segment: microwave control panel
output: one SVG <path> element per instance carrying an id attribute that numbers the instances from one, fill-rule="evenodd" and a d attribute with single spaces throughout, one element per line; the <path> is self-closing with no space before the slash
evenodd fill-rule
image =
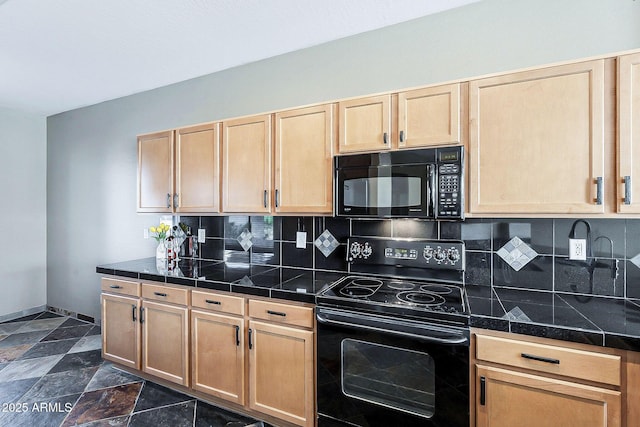
<path id="1" fill-rule="evenodd" d="M 463 194 L 463 153 L 461 147 L 451 147 L 453 148 L 439 149 L 437 155 L 437 204 L 435 214 L 436 218 L 441 218 L 462 219 L 464 215 Z"/>

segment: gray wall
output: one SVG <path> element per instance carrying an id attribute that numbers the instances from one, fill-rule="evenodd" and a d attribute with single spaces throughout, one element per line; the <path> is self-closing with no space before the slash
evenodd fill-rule
<path id="1" fill-rule="evenodd" d="M 2 189 L 0 216 L 2 227 L 0 270 L 0 321 L 33 312 L 46 305 L 46 243 L 47 229 L 46 206 L 46 118 L 16 111 L 0 108 L 0 157 L 2 164 L 0 171 L 0 180 L 3 184 Z"/>
<path id="2" fill-rule="evenodd" d="M 154 255 L 154 241 L 142 239 L 143 229 L 156 222 L 159 216 L 135 214 L 136 152 L 136 134 L 202 122 L 432 83 L 640 48 L 640 1 L 628 0 L 485 0 L 478 3 L 443 13 L 254 63 L 173 85 L 53 116 L 48 118 L 48 276 L 48 304 L 99 318 L 99 280 L 94 265 Z M 217 41 L 211 41 L 212 55 Z"/>

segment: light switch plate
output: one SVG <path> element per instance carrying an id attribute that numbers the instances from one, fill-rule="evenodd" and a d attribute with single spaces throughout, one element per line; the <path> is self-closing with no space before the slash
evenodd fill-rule
<path id="1" fill-rule="evenodd" d="M 296 233 L 296 248 L 305 248 L 306 246 L 306 241 L 307 233 L 303 231 L 300 231 Z"/>
<path id="2" fill-rule="evenodd" d="M 197 239 L 198 243 L 205 243 L 206 237 L 206 229 L 198 229 Z"/>
<path id="3" fill-rule="evenodd" d="M 149 237 L 149 230 L 148 228 L 144 228 L 143 231 L 143 238 L 145 239 L 149 239 L 150 235 Z"/>
<path id="4" fill-rule="evenodd" d="M 586 239 L 569 239 L 569 260 L 586 260 Z"/>

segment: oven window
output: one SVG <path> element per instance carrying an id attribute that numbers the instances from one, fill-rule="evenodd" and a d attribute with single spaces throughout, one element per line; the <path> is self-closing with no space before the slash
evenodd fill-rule
<path id="1" fill-rule="evenodd" d="M 393 347 L 351 339 L 344 339 L 341 346 L 342 380 L 342 391 L 347 396 L 427 418 L 431 418 L 434 414 L 435 402 L 435 371 L 434 360 L 429 354 Z"/>
<path id="2" fill-rule="evenodd" d="M 375 208 L 408 207 L 419 206 L 422 204 L 422 193 L 421 189 L 422 181 L 420 177 L 395 177 L 378 177 L 358 178 L 345 180 L 343 185 L 344 189 L 344 206 L 356 207 Z"/>

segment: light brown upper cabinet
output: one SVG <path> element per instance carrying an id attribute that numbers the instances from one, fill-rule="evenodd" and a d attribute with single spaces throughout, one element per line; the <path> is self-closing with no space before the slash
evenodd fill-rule
<path id="1" fill-rule="evenodd" d="M 173 130 L 138 136 L 138 172 L 137 195 L 137 212 L 172 212 L 173 208 L 172 198 L 174 193 L 173 161 L 174 145 Z"/>
<path id="2" fill-rule="evenodd" d="M 339 102 L 339 153 L 424 147 L 436 145 L 461 143 L 462 134 L 461 122 L 462 88 L 466 89 L 466 83 L 454 83 L 401 92 L 393 95 L 383 95 Z"/>
<path id="3" fill-rule="evenodd" d="M 617 200 L 618 213 L 640 213 L 640 158 L 637 153 L 640 148 L 640 55 L 639 53 L 619 57 L 618 64 L 618 166 L 619 174 L 617 182 L 618 195 Z"/>
<path id="4" fill-rule="evenodd" d="M 605 128 L 608 124 L 604 117 L 613 117 L 605 112 L 605 63 L 603 59 L 510 74 L 472 81 L 469 86 L 470 120 L 469 173 L 469 213 L 512 214 L 548 213 L 553 214 L 604 213 L 605 165 Z"/>
<path id="5" fill-rule="evenodd" d="M 223 122 L 222 155 L 223 162 L 222 171 L 222 212 L 237 213 L 267 213 L 271 211 L 271 115 L 260 115 L 251 117 L 232 120 Z"/>
<path id="6" fill-rule="evenodd" d="M 449 144 L 456 144 L 461 142 L 461 83 L 456 83 L 398 93 L 398 148 L 414 148 L 434 145 Z"/>
<path id="7" fill-rule="evenodd" d="M 203 125 L 181 128 L 176 131 L 176 156 L 175 165 L 176 175 L 174 208 L 176 212 L 219 212 L 220 196 L 219 166 L 220 162 L 219 153 L 220 123 L 211 123 Z"/>
<path id="8" fill-rule="evenodd" d="M 175 131 L 167 131 L 138 136 L 138 212 L 219 212 L 219 155 L 220 123 L 209 123 L 190 127 L 181 128 Z"/>
<path id="9" fill-rule="evenodd" d="M 335 122 L 334 117 L 335 103 L 275 113 L 275 142 L 274 207 L 277 213 L 332 213 L 332 173 L 333 169 L 332 160 L 333 149 L 335 142 Z"/>
<path id="10" fill-rule="evenodd" d="M 379 151 L 391 148 L 391 95 L 382 95 L 339 102 L 339 152 L 343 153 L 363 151 Z"/>

